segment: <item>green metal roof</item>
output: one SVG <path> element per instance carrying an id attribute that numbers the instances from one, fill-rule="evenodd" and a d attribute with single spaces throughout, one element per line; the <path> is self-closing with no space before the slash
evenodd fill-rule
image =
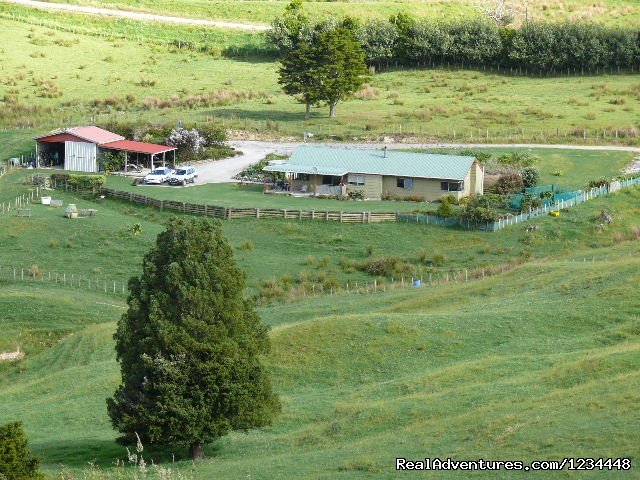
<path id="1" fill-rule="evenodd" d="M 287 163 L 283 164 L 279 164 L 269 165 L 263 169 L 263 171 L 272 172 L 278 172 L 293 173 L 327 175 L 338 176 L 342 176 L 350 172 L 343 167 L 341 168 L 336 168 L 320 166 L 298 165 L 296 164 Z"/>
<path id="2" fill-rule="evenodd" d="M 388 150 L 385 155 L 382 150 L 371 150 L 329 147 L 300 146 L 286 163 L 268 166 L 263 170 L 270 171 L 301 173 L 316 173 L 312 170 L 316 168 L 318 174 L 336 175 L 340 176 L 347 173 L 384 175 L 404 177 L 430 178 L 448 180 L 464 180 L 476 158 L 469 156 L 462 156 L 416 153 Z"/>

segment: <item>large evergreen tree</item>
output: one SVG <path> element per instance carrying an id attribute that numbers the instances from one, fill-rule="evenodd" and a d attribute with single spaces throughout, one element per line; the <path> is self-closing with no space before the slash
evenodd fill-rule
<path id="1" fill-rule="evenodd" d="M 316 48 L 317 56 L 316 76 L 319 87 L 317 97 L 328 104 L 330 108 L 330 117 L 335 117 L 336 104 L 361 89 L 366 81 L 366 75 L 368 71 L 365 61 L 366 59 L 363 47 L 356 35 L 357 25 L 352 19 L 346 18 L 338 27 L 323 32 L 319 35 Z"/>
<path id="2" fill-rule="evenodd" d="M 318 102 L 319 86 L 317 73 L 316 50 L 308 42 L 302 42 L 290 51 L 281 61 L 281 65 L 279 71 L 279 82 L 284 92 L 289 95 L 296 96 L 306 105 L 305 119 L 310 117 L 310 106 Z"/>
<path id="3" fill-rule="evenodd" d="M 193 459 L 203 457 L 203 446 L 235 429 L 242 430 L 269 424 L 281 406 L 272 390 L 268 376 L 258 357 L 269 350 L 268 328 L 262 324 L 251 303 L 243 298 L 246 276 L 232 258 L 232 250 L 221 234 L 219 223 L 203 219 L 172 218 L 165 231 L 158 235 L 156 244 L 144 258 L 142 275 L 129 280 L 128 310 L 121 318 L 115 335 L 117 358 L 121 365 L 122 382 L 111 399 L 107 400 L 109 414 L 116 429 L 122 433 L 121 442 L 133 442 L 136 432 L 144 442 L 163 445 L 189 446 Z"/>
<path id="4" fill-rule="evenodd" d="M 13 422 L 0 426 L 0 479 L 15 480 L 40 480 L 44 478 L 43 474 L 39 473 L 38 469 L 39 465 L 39 460 L 31 456 L 28 446 L 28 441 L 21 422 Z"/>

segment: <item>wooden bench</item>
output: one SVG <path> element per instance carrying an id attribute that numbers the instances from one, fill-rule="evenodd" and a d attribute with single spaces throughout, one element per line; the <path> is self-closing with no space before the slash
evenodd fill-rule
<path id="1" fill-rule="evenodd" d="M 20 217 L 31 217 L 31 209 L 18 209 L 17 212 L 17 216 Z"/>

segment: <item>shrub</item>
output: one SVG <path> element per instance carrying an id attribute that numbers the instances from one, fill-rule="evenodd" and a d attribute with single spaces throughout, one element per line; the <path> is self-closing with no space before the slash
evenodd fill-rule
<path id="1" fill-rule="evenodd" d="M 366 248 L 366 254 L 367 256 L 371 256 L 373 252 L 374 248 L 373 245 L 368 245 Z"/>
<path id="2" fill-rule="evenodd" d="M 520 175 L 522 179 L 525 188 L 529 188 L 534 187 L 539 184 L 540 176 L 539 170 L 533 167 L 527 167 L 522 170 Z"/>
<path id="3" fill-rule="evenodd" d="M 505 165 L 512 165 L 520 168 L 531 167 L 537 159 L 528 152 L 523 152 L 515 151 L 507 154 L 504 154 L 498 158 L 498 162 Z"/>
<path id="4" fill-rule="evenodd" d="M 531 209 L 537 208 L 542 205 L 542 201 L 540 197 L 534 196 L 530 194 L 525 194 L 522 199 L 520 210 L 522 212 L 527 212 Z"/>
<path id="5" fill-rule="evenodd" d="M 102 175 L 90 175 L 70 174 L 66 182 L 69 186 L 78 188 L 80 190 L 85 190 L 94 189 L 102 186 L 105 182 L 105 177 Z"/>
<path id="6" fill-rule="evenodd" d="M 588 186 L 588 188 L 597 188 L 605 185 L 609 183 L 609 180 L 603 177 L 601 177 L 601 178 L 589 181 Z"/>
<path id="7" fill-rule="evenodd" d="M 189 161 L 197 159 L 203 153 L 206 142 L 205 138 L 202 137 L 199 131 L 195 129 L 187 130 L 181 128 L 179 129 L 173 129 L 167 140 L 167 144 L 170 146 L 176 147 L 178 156 L 184 161 Z"/>
<path id="8" fill-rule="evenodd" d="M 432 265 L 437 266 L 441 266 L 445 263 L 446 263 L 447 258 L 444 254 L 440 252 L 437 252 L 433 254 L 431 261 Z"/>
<path id="9" fill-rule="evenodd" d="M 305 261 L 306 264 L 309 265 L 314 265 L 316 261 L 316 258 L 312 255 L 308 255 Z"/>
<path id="10" fill-rule="evenodd" d="M 327 267 L 329 265 L 330 259 L 328 256 L 324 256 L 323 258 L 318 261 L 317 266 L 318 269 L 323 269 Z"/>
<path id="11" fill-rule="evenodd" d="M 446 202 L 445 201 L 451 204 L 452 205 L 457 205 L 460 203 L 459 202 L 455 195 L 451 194 L 450 194 L 443 196 L 441 199 L 442 202 Z"/>
<path id="12" fill-rule="evenodd" d="M 31 456 L 28 445 L 28 441 L 21 422 L 13 422 L 0 426 L 0 478 L 15 480 L 39 480 L 45 477 L 38 470 L 39 464 L 39 460 Z"/>
<path id="13" fill-rule="evenodd" d="M 438 216 L 444 217 L 447 218 L 452 217 L 456 215 L 456 211 L 455 210 L 451 204 L 445 197 L 442 202 L 439 206 L 436 212 Z"/>
<path id="14" fill-rule="evenodd" d="M 500 176 L 493 187 L 495 193 L 502 195 L 520 192 L 524 189 L 524 184 L 522 178 L 517 174 L 507 174 Z"/>
<path id="15" fill-rule="evenodd" d="M 348 198 L 352 199 L 353 200 L 364 200 L 364 191 L 360 190 L 356 190 L 358 191 L 352 191 L 347 193 Z"/>
<path id="16" fill-rule="evenodd" d="M 556 169 L 553 173 L 554 176 L 563 176 L 564 172 L 562 170 L 558 169 Z"/>
<path id="17" fill-rule="evenodd" d="M 239 249 L 244 250 L 253 250 L 254 246 L 253 242 L 250 240 L 246 240 L 240 244 Z"/>
<path id="18" fill-rule="evenodd" d="M 100 171 L 110 172 L 119 171 L 123 169 L 125 160 L 125 153 L 113 151 L 114 152 L 104 152 L 98 155 L 98 163 Z"/>
<path id="19" fill-rule="evenodd" d="M 205 142 L 205 146 L 223 146 L 227 140 L 227 134 L 226 129 L 220 126 L 212 125 L 198 128 L 198 131 Z"/>
<path id="20" fill-rule="evenodd" d="M 406 196 L 402 199 L 405 201 L 419 202 L 423 202 L 425 201 L 425 197 L 420 195 L 413 194 L 411 195 Z"/>
<path id="21" fill-rule="evenodd" d="M 381 199 L 387 201 L 398 201 L 400 200 L 400 196 L 396 194 L 386 191 L 387 192 L 383 192 L 381 196 Z"/>
<path id="22" fill-rule="evenodd" d="M 371 260 L 365 263 L 361 269 L 365 271 L 369 274 L 375 276 L 391 276 L 394 272 L 398 263 L 398 259 L 391 257 L 382 257 L 375 259 Z"/>

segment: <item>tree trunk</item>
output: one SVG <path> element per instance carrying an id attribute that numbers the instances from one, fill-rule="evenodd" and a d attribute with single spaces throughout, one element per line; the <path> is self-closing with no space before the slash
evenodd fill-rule
<path id="1" fill-rule="evenodd" d="M 334 104 L 330 104 L 330 117 L 335 117 L 335 113 L 336 105 L 334 102 Z"/>
<path id="2" fill-rule="evenodd" d="M 200 460 L 204 459 L 204 455 L 203 446 L 201 443 L 195 443 L 190 446 L 190 455 L 191 453 L 192 460 Z"/>
<path id="3" fill-rule="evenodd" d="M 311 103 L 309 99 L 307 99 L 306 102 L 306 106 L 305 119 L 309 119 L 310 117 L 310 111 Z"/>

